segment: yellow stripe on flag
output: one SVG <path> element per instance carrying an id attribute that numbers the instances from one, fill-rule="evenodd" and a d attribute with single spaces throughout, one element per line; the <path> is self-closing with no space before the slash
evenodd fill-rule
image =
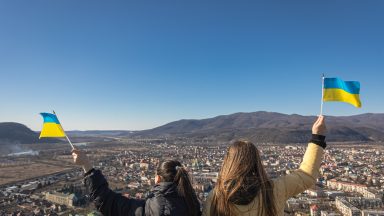
<path id="1" fill-rule="evenodd" d="M 326 88 L 325 90 L 324 88 L 324 93 L 323 100 L 326 101 L 340 101 L 344 102 L 349 103 L 356 107 L 361 107 L 361 104 L 359 94 L 352 94 L 343 90 L 344 89 L 334 88 Z"/>
<path id="2" fill-rule="evenodd" d="M 48 122 L 43 124 L 43 127 L 39 138 L 46 137 L 65 137 L 65 133 L 63 129 L 60 124 L 57 124 L 52 122 Z"/>

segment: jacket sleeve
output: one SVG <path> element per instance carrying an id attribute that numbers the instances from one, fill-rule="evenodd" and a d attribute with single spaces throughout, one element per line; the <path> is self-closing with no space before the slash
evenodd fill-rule
<path id="1" fill-rule="evenodd" d="M 298 170 L 295 171 L 290 174 L 281 177 L 276 180 L 275 185 L 275 190 L 278 194 L 277 196 L 281 198 L 284 197 L 284 200 L 286 200 L 290 197 L 294 196 L 308 189 L 314 185 L 318 176 L 321 163 L 323 156 L 323 148 L 317 144 L 309 143 L 303 158 L 303 160 Z"/>
<path id="2" fill-rule="evenodd" d="M 140 200 L 128 198 L 125 197 L 120 194 L 116 193 L 109 189 L 108 184 L 105 178 L 102 174 L 100 170 L 93 170 L 85 174 L 84 182 L 90 193 L 90 198 L 94 203 L 97 209 L 105 216 L 140 216 L 144 215 L 144 208 L 145 202 L 144 200 Z"/>

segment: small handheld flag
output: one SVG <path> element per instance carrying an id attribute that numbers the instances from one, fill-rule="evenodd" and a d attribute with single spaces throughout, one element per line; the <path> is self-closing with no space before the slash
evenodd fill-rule
<path id="1" fill-rule="evenodd" d="M 73 149 L 75 148 L 67 136 L 58 119 L 57 116 L 53 110 L 53 114 L 51 113 L 40 113 L 44 120 L 43 127 L 40 134 L 39 139 L 42 138 L 49 137 L 54 138 L 52 137 L 58 138 L 65 137 L 68 141 Z"/>
<path id="2" fill-rule="evenodd" d="M 359 108 L 361 107 L 361 103 L 359 95 L 360 93 L 360 83 L 357 81 L 344 81 L 339 78 L 324 78 L 323 100 L 326 101 L 336 101 L 345 102 L 351 104 L 356 107 Z"/>
<path id="3" fill-rule="evenodd" d="M 43 127 L 41 131 L 40 136 L 39 138 L 50 137 L 64 137 L 66 136 L 64 131 L 56 115 L 55 114 L 47 113 L 40 113 L 42 116 L 44 120 Z"/>
<path id="4" fill-rule="evenodd" d="M 336 101 L 343 102 L 351 104 L 356 107 L 360 108 L 361 106 L 360 95 L 360 83 L 357 81 L 343 81 L 342 79 L 338 78 L 325 78 L 323 73 L 322 80 L 322 93 L 321 104 L 320 115 L 322 115 L 323 111 L 323 105 L 324 101 Z"/>

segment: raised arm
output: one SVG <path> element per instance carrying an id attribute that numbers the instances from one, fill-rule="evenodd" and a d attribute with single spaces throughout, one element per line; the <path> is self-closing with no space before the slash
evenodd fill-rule
<path id="1" fill-rule="evenodd" d="M 145 201 L 127 198 L 113 191 L 108 187 L 108 183 L 105 178 L 102 174 L 100 170 L 95 170 L 92 166 L 85 153 L 76 149 L 72 151 L 75 164 L 82 166 L 85 173 L 84 180 L 86 187 L 88 187 L 90 194 L 90 198 L 94 203 L 97 209 L 105 216 L 140 216 L 144 215 L 144 209 Z"/>
<path id="2" fill-rule="evenodd" d="M 326 146 L 325 140 L 325 136 L 326 128 L 323 116 L 319 116 L 312 128 L 312 138 L 309 143 L 300 166 L 297 170 L 291 173 L 276 180 L 275 185 L 275 190 L 278 195 L 276 196 L 284 197 L 286 201 L 288 198 L 296 195 L 308 189 L 314 185 L 318 176 L 321 163 L 323 156 L 323 151 Z"/>

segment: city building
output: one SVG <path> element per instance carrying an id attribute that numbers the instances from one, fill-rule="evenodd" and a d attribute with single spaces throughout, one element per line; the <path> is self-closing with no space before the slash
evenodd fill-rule
<path id="1" fill-rule="evenodd" d="M 75 195 L 73 194 L 66 194 L 55 192 L 46 192 L 45 195 L 45 200 L 55 203 L 68 206 L 69 207 L 74 207 L 74 203 L 75 203 L 77 199 Z"/>

